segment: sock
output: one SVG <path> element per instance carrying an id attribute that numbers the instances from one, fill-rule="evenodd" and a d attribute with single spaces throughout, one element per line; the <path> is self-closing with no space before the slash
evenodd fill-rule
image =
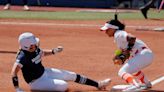
<path id="1" fill-rule="evenodd" d="M 98 87 L 98 82 L 95 81 L 84 76 L 82 76 L 78 74 L 77 75 L 75 82 L 78 83 L 86 85 L 95 86 L 93 87 Z"/>
<path id="2" fill-rule="evenodd" d="M 123 79 L 128 83 L 131 85 L 139 86 L 139 85 L 135 79 L 132 75 L 128 73 L 124 73 L 122 76 L 122 80 Z"/>

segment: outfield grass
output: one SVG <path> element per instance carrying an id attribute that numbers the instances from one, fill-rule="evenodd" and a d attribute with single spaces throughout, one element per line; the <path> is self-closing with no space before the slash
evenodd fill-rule
<path id="1" fill-rule="evenodd" d="M 0 11 L 0 18 L 8 18 L 25 19 L 42 19 L 59 20 L 105 20 L 113 18 L 114 13 L 104 12 L 106 13 L 98 12 L 48 12 L 42 11 L 44 12 L 38 11 Z M 119 16 L 120 19 L 144 19 L 141 13 L 139 12 L 135 12 L 137 13 L 120 13 Z M 152 10 L 151 9 L 148 13 L 149 18 L 164 19 L 164 10 L 163 10 L 159 13 L 156 12 Z"/>

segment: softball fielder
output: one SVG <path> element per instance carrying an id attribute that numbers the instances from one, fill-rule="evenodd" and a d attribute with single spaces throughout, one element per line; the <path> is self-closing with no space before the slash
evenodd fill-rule
<path id="1" fill-rule="evenodd" d="M 152 5 L 153 7 L 154 3 L 158 0 L 149 0 L 149 2 L 144 5 L 145 6 L 140 7 L 141 12 L 143 15 L 145 19 L 149 18 L 147 16 L 148 11 L 151 7 Z"/>
<path id="2" fill-rule="evenodd" d="M 15 88 L 16 92 L 22 92 L 22 90 L 19 86 L 19 84 L 17 74 L 19 70 L 22 70 L 22 73 L 25 80 L 29 85 L 31 89 L 31 90 L 50 91 L 65 91 L 68 89 L 68 85 L 67 81 L 73 81 L 81 84 L 93 86 L 99 89 L 100 90 L 105 90 L 106 86 L 108 86 L 111 81 L 110 79 L 106 79 L 98 82 L 88 78 L 85 76 L 78 74 L 74 72 L 52 68 L 45 68 L 42 64 L 42 58 L 43 56 L 54 55 L 62 51 L 63 49 L 63 47 L 59 46 L 58 47 L 51 50 L 43 50 L 39 48 L 39 38 L 36 38 L 32 33 L 26 32 L 20 35 L 18 40 L 20 47 L 20 49 L 17 55 L 16 60 L 16 61 L 13 66 L 11 74 L 12 74 L 12 78 L 13 84 Z"/>
<path id="3" fill-rule="evenodd" d="M 118 74 L 120 77 L 128 83 L 131 85 L 126 88 L 122 90 L 124 91 L 133 91 L 137 89 L 144 88 L 144 89 L 151 88 L 152 86 L 150 81 L 149 81 L 141 70 L 149 66 L 152 62 L 153 58 L 153 54 L 149 47 L 142 41 L 134 36 L 130 34 L 125 31 L 124 32 L 125 25 L 121 23 L 121 22 L 116 19 L 117 20 L 113 20 L 106 22 L 104 26 L 100 28 L 101 31 L 105 31 L 108 36 L 110 37 L 114 37 L 114 41 L 117 45 L 118 49 L 119 49 L 113 59 L 114 64 L 123 65 L 119 71 Z M 125 63 L 123 62 L 128 61 Z M 119 50 L 119 54 L 118 52 Z"/>

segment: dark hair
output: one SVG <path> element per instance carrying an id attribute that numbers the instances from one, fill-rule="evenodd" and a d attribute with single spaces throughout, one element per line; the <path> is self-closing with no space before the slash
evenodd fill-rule
<path id="1" fill-rule="evenodd" d="M 113 20 L 115 19 L 105 22 L 107 23 L 118 27 L 119 30 L 124 30 L 125 29 L 125 25 L 118 20 Z"/>

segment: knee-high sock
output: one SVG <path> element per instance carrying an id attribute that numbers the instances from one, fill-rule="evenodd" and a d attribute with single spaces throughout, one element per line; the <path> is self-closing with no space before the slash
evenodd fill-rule
<path id="1" fill-rule="evenodd" d="M 98 82 L 95 81 L 84 76 L 77 74 L 77 76 L 75 82 L 78 83 L 86 85 L 95 86 L 93 87 L 98 87 Z"/>
<path id="2" fill-rule="evenodd" d="M 123 79 L 128 83 L 136 86 L 140 86 L 139 85 L 133 76 L 134 75 L 132 75 L 128 73 L 124 73 L 122 76 L 122 80 Z"/>
<path id="3" fill-rule="evenodd" d="M 142 71 L 140 71 L 135 74 L 133 75 L 143 83 L 148 83 L 149 81 L 146 77 Z"/>

